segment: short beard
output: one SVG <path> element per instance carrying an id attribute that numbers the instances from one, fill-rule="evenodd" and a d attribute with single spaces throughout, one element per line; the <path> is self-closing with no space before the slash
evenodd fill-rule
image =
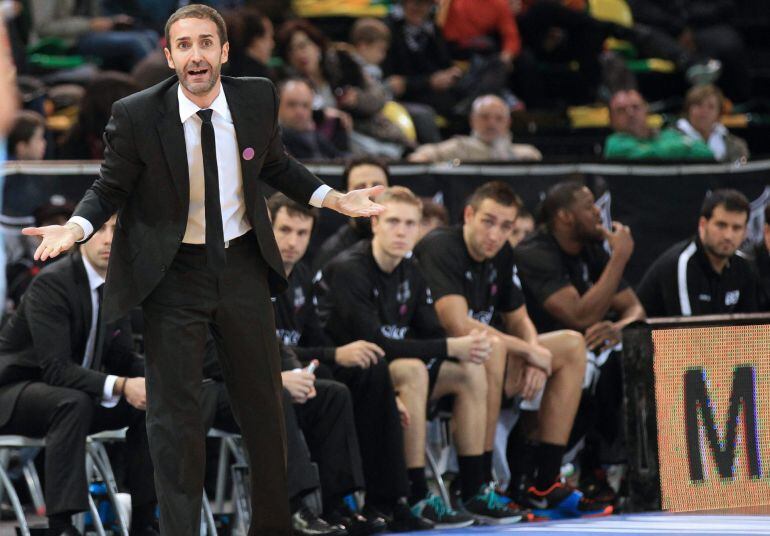
<path id="1" fill-rule="evenodd" d="M 182 81 L 182 84 L 188 91 L 194 95 L 205 95 L 213 89 L 217 82 L 219 78 L 220 71 L 218 68 L 215 73 L 214 67 L 211 67 L 212 76 L 209 82 L 204 89 L 193 89 L 188 82 L 186 77 L 180 76 L 180 73 L 177 73 L 178 78 Z"/>
<path id="2" fill-rule="evenodd" d="M 713 256 L 720 259 L 729 259 L 735 254 L 735 250 L 729 254 L 723 254 L 717 251 L 709 244 L 703 243 L 704 249 Z"/>
<path id="3" fill-rule="evenodd" d="M 591 244 L 602 243 L 604 240 L 604 236 L 599 233 L 592 233 L 590 230 L 579 228 L 575 231 L 575 235 L 580 243 L 585 244 Z"/>

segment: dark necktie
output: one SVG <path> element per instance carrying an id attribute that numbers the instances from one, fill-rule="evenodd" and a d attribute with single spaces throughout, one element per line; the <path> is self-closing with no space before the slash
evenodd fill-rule
<path id="1" fill-rule="evenodd" d="M 206 243 L 207 263 L 209 268 L 216 272 L 220 272 L 226 264 L 225 258 L 223 226 L 222 221 L 219 190 L 218 169 L 217 165 L 215 135 L 213 125 L 211 121 L 213 109 L 202 109 L 196 113 L 202 120 L 201 138 L 204 169 L 205 245 Z"/>
<path id="2" fill-rule="evenodd" d="M 103 351 L 105 327 L 103 321 L 103 316 L 102 311 L 104 282 L 96 288 L 98 298 L 97 303 L 98 310 L 97 312 L 96 331 L 91 369 L 99 371 L 101 367 L 101 360 Z"/>

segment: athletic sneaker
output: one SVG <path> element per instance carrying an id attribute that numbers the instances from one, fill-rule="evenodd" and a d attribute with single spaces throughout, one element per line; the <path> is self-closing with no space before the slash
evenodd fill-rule
<path id="1" fill-rule="evenodd" d="M 502 501 L 500 496 L 496 493 L 492 484 L 485 484 L 480 488 L 478 493 L 470 499 L 463 502 L 463 509 L 473 517 L 479 523 L 490 525 L 504 525 L 511 524 L 521 521 L 522 515 L 516 511 L 509 509 L 507 504 Z"/>
<path id="2" fill-rule="evenodd" d="M 585 498 L 596 503 L 609 504 L 615 505 L 618 499 L 616 491 L 609 485 L 607 478 L 606 471 L 602 470 L 596 470 L 591 474 L 587 475 L 580 483 L 580 488 L 583 493 Z"/>
<path id="3" fill-rule="evenodd" d="M 610 515 L 613 511 L 613 507 L 603 503 L 594 502 L 584 498 L 582 492 L 574 489 L 561 482 L 557 482 L 544 491 L 539 491 L 533 486 L 528 489 L 526 497 L 528 506 L 530 506 L 536 516 L 551 519 L 561 519 L 581 517 L 596 517 Z"/>
<path id="4" fill-rule="evenodd" d="M 441 497 L 429 492 L 426 497 L 415 504 L 411 509 L 415 515 L 429 520 L 434 523 L 435 528 L 458 528 L 470 526 L 474 523 L 474 518 L 468 514 L 459 512 L 446 505 Z"/>

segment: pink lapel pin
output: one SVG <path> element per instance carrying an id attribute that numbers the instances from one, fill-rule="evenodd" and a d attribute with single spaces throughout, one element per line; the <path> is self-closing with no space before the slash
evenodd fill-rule
<path id="1" fill-rule="evenodd" d="M 243 159 L 246 160 L 251 160 L 255 157 L 255 152 L 253 148 L 252 147 L 248 147 L 243 150 L 242 155 Z"/>

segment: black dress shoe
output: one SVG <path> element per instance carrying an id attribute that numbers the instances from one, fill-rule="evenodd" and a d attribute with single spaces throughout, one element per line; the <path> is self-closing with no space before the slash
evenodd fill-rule
<path id="1" fill-rule="evenodd" d="M 302 507 L 292 515 L 292 521 L 293 533 L 298 536 L 348 536 L 348 532 L 343 526 L 335 524 L 331 524 L 316 515 L 306 507 Z"/>
<path id="2" fill-rule="evenodd" d="M 360 513 L 355 513 L 348 510 L 340 510 L 338 509 L 326 516 L 327 520 L 345 527 L 350 536 L 366 536 L 385 531 L 387 527 L 385 520 L 381 517 L 376 516 L 372 517 L 365 516 Z"/>

